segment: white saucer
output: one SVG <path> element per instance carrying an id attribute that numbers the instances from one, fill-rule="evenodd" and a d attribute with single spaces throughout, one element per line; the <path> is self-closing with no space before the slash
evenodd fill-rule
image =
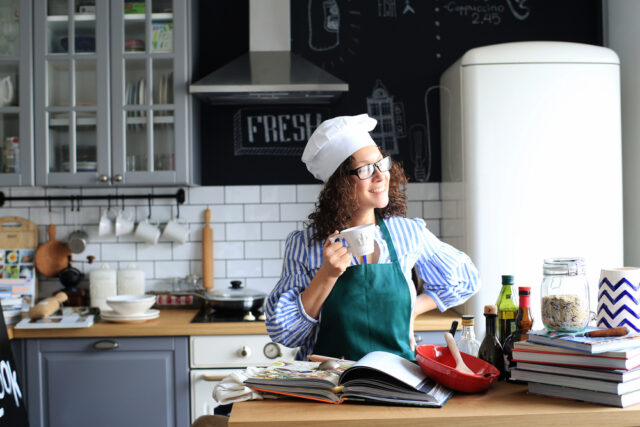
<path id="1" fill-rule="evenodd" d="M 108 321 L 113 322 L 141 322 L 159 317 L 160 313 L 159 309 L 150 309 L 145 312 L 140 314 L 130 315 L 126 315 L 120 314 L 114 311 L 101 311 L 101 318 Z"/>

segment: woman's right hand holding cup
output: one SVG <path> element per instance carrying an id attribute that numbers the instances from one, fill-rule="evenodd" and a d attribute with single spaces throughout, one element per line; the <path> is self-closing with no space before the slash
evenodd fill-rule
<path id="1" fill-rule="evenodd" d="M 324 271 L 327 276 L 337 279 L 344 272 L 351 262 L 351 256 L 347 248 L 343 245 L 341 240 L 339 239 L 334 242 L 330 238 L 339 234 L 336 230 L 326 241 L 323 248 L 323 262 L 320 269 Z"/>

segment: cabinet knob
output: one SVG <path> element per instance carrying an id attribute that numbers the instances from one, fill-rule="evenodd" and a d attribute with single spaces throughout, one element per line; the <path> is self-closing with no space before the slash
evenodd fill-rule
<path id="1" fill-rule="evenodd" d="M 104 175 L 100 175 L 98 178 L 98 181 L 104 183 L 108 182 L 109 179 L 108 176 Z"/>
<path id="2" fill-rule="evenodd" d="M 250 348 L 246 346 L 242 346 L 242 347 L 239 351 L 239 355 L 242 357 L 249 357 L 251 354 L 251 350 Z"/>
<path id="3" fill-rule="evenodd" d="M 117 341 L 109 340 L 102 340 L 95 342 L 93 345 L 94 349 L 99 350 L 110 350 L 115 349 L 119 347 L 119 345 Z"/>
<path id="4" fill-rule="evenodd" d="M 414 334 L 415 342 L 418 343 L 422 342 L 422 336 L 417 334 Z"/>
<path id="5" fill-rule="evenodd" d="M 116 182 L 122 182 L 123 180 L 123 176 L 119 174 L 117 174 L 113 177 L 113 181 Z"/>

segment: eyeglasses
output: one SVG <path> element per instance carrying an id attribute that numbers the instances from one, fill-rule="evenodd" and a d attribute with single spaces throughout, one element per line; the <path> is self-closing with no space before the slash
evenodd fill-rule
<path id="1" fill-rule="evenodd" d="M 376 168 L 382 173 L 386 172 L 390 170 L 392 166 L 392 161 L 390 156 L 388 156 L 375 163 L 367 164 L 350 171 L 349 174 L 351 175 L 355 175 L 361 180 L 365 180 L 371 178 L 375 173 Z"/>

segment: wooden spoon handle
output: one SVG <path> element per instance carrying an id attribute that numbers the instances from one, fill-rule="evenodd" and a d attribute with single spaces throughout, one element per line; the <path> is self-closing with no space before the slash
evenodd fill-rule
<path id="1" fill-rule="evenodd" d="M 444 335 L 448 347 L 456 363 L 456 370 L 469 373 L 475 373 L 471 369 L 467 367 L 462 358 L 457 345 L 452 335 L 448 331 Z"/>
<path id="2" fill-rule="evenodd" d="M 593 331 L 585 333 L 585 336 L 594 337 L 604 337 L 619 336 L 623 336 L 627 334 L 629 330 L 624 326 L 620 326 L 622 327 L 611 328 Z"/>

